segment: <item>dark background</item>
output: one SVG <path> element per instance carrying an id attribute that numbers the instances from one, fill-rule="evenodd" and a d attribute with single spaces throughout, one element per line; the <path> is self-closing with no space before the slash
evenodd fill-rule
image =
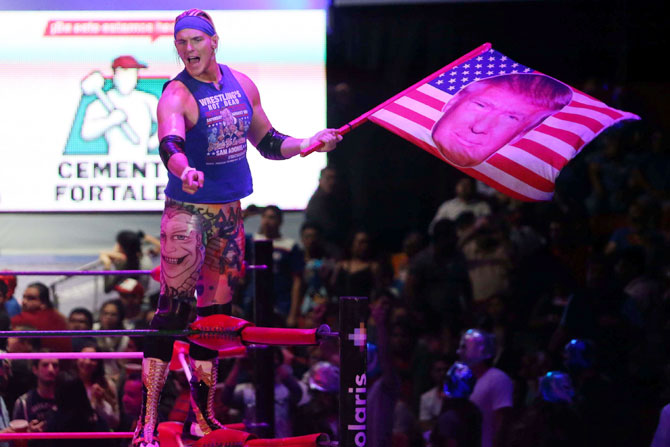
<path id="1" fill-rule="evenodd" d="M 642 125 L 667 131 L 670 120 L 670 85 L 666 69 L 668 21 L 662 2 L 617 0 L 607 1 L 546 1 L 447 3 L 443 4 L 330 7 L 327 42 L 328 127 L 339 127 L 485 42 L 491 42 L 495 49 L 517 61 L 583 90 L 615 107 L 636 113 L 644 119 Z M 336 167 L 350 193 L 354 225 L 376 234 L 380 246 L 396 250 L 406 232 L 413 230 L 424 231 L 440 203 L 452 197 L 453 185 L 463 174 L 417 147 L 372 123 L 367 123 L 348 134 L 337 150 L 329 154 L 329 163 Z M 578 157 L 589 151 L 588 145 Z"/>

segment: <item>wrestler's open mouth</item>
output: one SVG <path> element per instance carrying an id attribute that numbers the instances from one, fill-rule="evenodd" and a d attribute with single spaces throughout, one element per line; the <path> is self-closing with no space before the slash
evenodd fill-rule
<path id="1" fill-rule="evenodd" d="M 181 264 L 188 255 L 184 255 L 184 256 L 179 258 L 175 258 L 164 256 L 162 256 L 162 258 L 166 263 L 170 264 L 177 265 Z"/>
<path id="2" fill-rule="evenodd" d="M 196 64 L 200 61 L 200 57 L 188 57 L 187 60 L 188 63 L 191 64 Z"/>

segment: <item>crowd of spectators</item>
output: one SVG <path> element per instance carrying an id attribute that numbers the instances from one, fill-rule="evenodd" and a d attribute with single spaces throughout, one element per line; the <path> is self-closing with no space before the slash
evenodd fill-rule
<path id="1" fill-rule="evenodd" d="M 548 203 L 520 203 L 486 188 L 466 176 L 457 181 L 427 227 L 412 229 L 396 247 L 377 247 L 374 228 L 354 227 L 348 218 L 335 167 L 327 167 L 306 210 L 299 241 L 282 235 L 283 211 L 274 206 L 253 210 L 262 216 L 258 233 L 248 235 L 248 248 L 257 239 L 273 239 L 276 325 L 308 329 L 326 323 L 337 329 L 339 296 L 369 296 L 368 343 L 368 444 L 372 446 L 443 446 L 522 447 L 607 445 L 612 446 L 670 446 L 670 388 L 670 184 L 670 151 L 660 132 L 647 133 L 635 126 L 609 132 L 571 162 L 558 179 L 555 199 Z M 85 421 L 90 430 L 133 430 L 141 401 L 139 367 L 135 361 L 21 361 L 3 362 L 0 369 L 0 430 L 73 429 L 72 420 Z M 275 349 L 275 436 L 299 435 L 319 431 L 338 439 L 337 395 L 339 388 L 338 345 L 326 342 L 319 346 Z M 46 285 L 33 283 L 24 290 L 19 310 L 11 278 L 0 279 L 0 297 L 5 305 L 0 320 L 5 329 L 92 329 L 146 328 L 156 297 L 145 296 L 141 278 L 110 278 L 108 288 L 119 295 L 96 309 L 75 308 L 66 319 L 53 308 Z M 216 403 L 217 418 L 224 422 L 255 421 L 255 372 L 247 358 L 221 362 Z M 141 351 L 141 339 L 81 338 L 70 340 L 8 338 L 5 349 L 10 352 L 60 350 L 91 351 Z M 175 371 L 166 385 L 159 412 L 162 420 L 184 421 L 188 412 L 188 386 L 183 372 Z M 103 254 L 109 268 L 140 268 L 142 255 L 120 234 L 115 254 Z M 249 274 L 233 301 L 233 315 L 252 321 L 253 285 Z"/>

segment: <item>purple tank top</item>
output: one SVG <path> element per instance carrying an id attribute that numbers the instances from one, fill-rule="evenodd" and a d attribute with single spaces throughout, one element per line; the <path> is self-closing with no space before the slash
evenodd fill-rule
<path id="1" fill-rule="evenodd" d="M 185 145 L 185 153 L 191 166 L 204 173 L 204 186 L 194 194 L 188 194 L 182 190 L 182 181 L 168 170 L 168 184 L 165 190 L 165 196 L 176 200 L 193 203 L 225 203 L 238 200 L 251 194 L 253 190 L 251 175 L 246 157 L 247 145 L 247 132 L 252 121 L 253 109 L 242 88 L 226 65 L 219 65 L 222 76 L 221 87 L 218 91 L 213 84 L 200 81 L 191 77 L 185 69 L 174 78 L 184 84 L 195 98 L 199 111 L 198 119 L 195 125 L 186 132 Z"/>

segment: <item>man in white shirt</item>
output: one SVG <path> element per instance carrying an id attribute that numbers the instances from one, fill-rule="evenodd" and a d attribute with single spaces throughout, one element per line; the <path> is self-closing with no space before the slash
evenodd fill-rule
<path id="1" fill-rule="evenodd" d="M 501 430 L 504 424 L 507 415 L 513 404 L 513 383 L 509 376 L 502 371 L 492 366 L 492 362 L 495 355 L 496 347 L 494 335 L 475 329 L 470 329 L 462 335 L 459 346 L 458 354 L 461 361 L 468 365 L 477 379 L 473 392 L 470 396 L 470 400 L 477 405 L 482 414 L 482 447 L 495 447 L 499 446 Z"/>

